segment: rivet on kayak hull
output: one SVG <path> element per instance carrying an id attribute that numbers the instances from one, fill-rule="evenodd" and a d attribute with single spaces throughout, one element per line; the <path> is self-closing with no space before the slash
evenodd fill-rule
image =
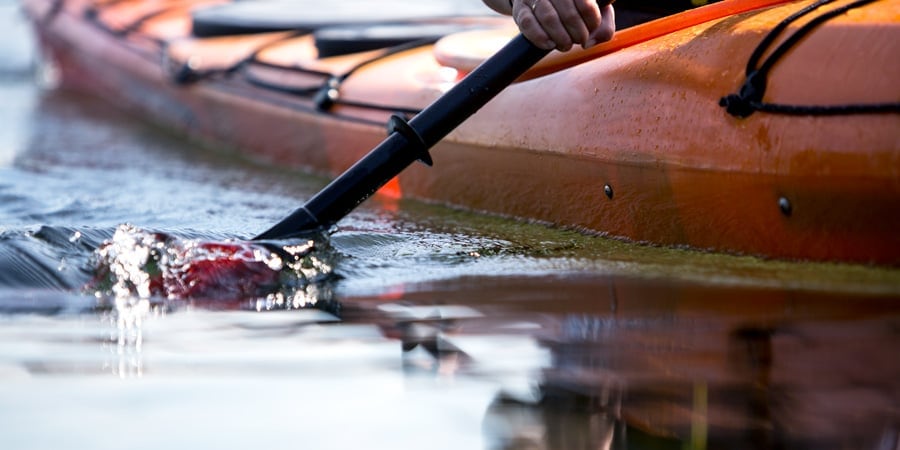
<path id="1" fill-rule="evenodd" d="M 613 190 L 611 186 L 612 185 L 606 184 L 604 186 L 604 192 L 606 196 L 610 199 L 614 198 L 613 197 Z"/>
<path id="2" fill-rule="evenodd" d="M 785 197 L 780 197 L 778 200 L 778 205 L 783 215 L 787 217 L 790 217 L 792 213 L 792 206 L 789 200 Z"/>

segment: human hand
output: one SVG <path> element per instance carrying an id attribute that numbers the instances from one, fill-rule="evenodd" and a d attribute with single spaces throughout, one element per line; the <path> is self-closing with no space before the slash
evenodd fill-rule
<path id="1" fill-rule="evenodd" d="M 606 6 L 600 6 L 596 0 L 512 0 L 512 15 L 522 34 L 537 47 L 549 50 L 556 49 L 562 51 L 568 51 L 576 44 L 586 48 L 611 39 L 615 31 L 614 11 L 609 2 L 603 2 Z"/>

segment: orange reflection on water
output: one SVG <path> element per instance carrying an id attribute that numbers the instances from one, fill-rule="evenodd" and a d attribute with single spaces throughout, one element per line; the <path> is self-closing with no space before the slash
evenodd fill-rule
<path id="1" fill-rule="evenodd" d="M 423 348 L 432 354 L 440 372 L 477 373 L 492 364 L 491 358 L 510 357 L 501 347 L 481 358 L 465 344 L 474 337 L 517 336 L 533 340 L 549 353 L 549 361 L 534 379 L 535 396 L 498 394 L 485 419 L 486 434 L 497 448 L 562 448 L 820 449 L 897 449 L 900 415 L 900 306 L 891 295 L 830 293 L 813 291 L 592 276 L 559 278 L 551 291 L 546 277 L 486 277 L 409 286 L 397 303 L 435 310 L 430 316 L 393 315 L 394 320 L 376 319 L 368 300 L 344 302 L 345 320 L 380 321 L 387 334 L 400 338 L 407 350 Z M 480 313 L 463 316 L 442 313 L 452 305 L 472 308 Z"/>

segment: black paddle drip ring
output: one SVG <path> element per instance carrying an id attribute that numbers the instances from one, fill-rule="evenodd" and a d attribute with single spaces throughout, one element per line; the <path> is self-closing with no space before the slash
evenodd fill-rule
<path id="1" fill-rule="evenodd" d="M 394 113 L 390 118 L 387 125 L 387 130 L 389 135 L 396 132 L 404 136 L 410 144 L 414 146 L 414 151 L 419 154 L 418 160 L 422 162 L 429 167 L 433 166 L 433 160 L 428 151 L 428 146 L 421 135 L 413 128 L 410 125 L 406 119 Z"/>

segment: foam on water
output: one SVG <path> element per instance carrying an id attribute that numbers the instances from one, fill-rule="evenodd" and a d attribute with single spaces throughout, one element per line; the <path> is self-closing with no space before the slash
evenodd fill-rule
<path id="1" fill-rule="evenodd" d="M 87 288 L 98 297 L 131 298 L 145 299 L 159 297 L 171 300 L 196 299 L 213 300 L 265 300 L 267 305 L 295 308 L 317 303 L 321 290 L 315 287 L 330 280 L 333 275 L 333 264 L 330 260 L 326 237 L 278 245 L 234 240 L 215 241 L 181 238 L 166 233 L 146 231 L 132 225 L 119 225 L 112 237 L 98 248 L 94 254 L 95 278 Z"/>

